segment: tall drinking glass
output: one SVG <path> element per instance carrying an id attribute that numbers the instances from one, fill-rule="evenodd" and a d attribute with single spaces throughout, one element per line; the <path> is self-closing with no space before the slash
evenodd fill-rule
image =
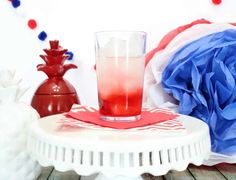
<path id="1" fill-rule="evenodd" d="M 101 119 L 113 121 L 131 121 L 140 119 L 142 106 L 143 85 L 145 62 L 145 53 L 146 37 L 146 33 L 141 31 L 104 31 L 95 33 L 95 44 L 96 66 L 97 77 L 98 93 L 99 108 L 100 114 Z"/>

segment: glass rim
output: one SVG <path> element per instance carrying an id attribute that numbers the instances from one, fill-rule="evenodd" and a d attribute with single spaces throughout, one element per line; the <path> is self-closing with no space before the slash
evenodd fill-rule
<path id="1" fill-rule="evenodd" d="M 148 32 L 137 30 L 105 30 L 101 31 L 98 31 L 94 32 L 95 36 L 102 34 L 112 34 L 110 33 L 118 34 L 122 33 L 129 34 L 133 33 L 145 35 L 146 37 L 147 33 Z"/>

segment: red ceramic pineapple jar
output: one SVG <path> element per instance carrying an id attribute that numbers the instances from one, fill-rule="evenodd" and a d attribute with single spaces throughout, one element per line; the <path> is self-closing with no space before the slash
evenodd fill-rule
<path id="1" fill-rule="evenodd" d="M 43 81 L 37 89 L 34 95 L 32 100 L 31 105 L 37 110 L 41 117 L 59 113 L 68 112 L 73 104 L 75 103 L 79 104 L 80 102 L 75 89 L 67 80 L 62 77 L 69 69 L 77 68 L 77 66 L 73 64 L 64 64 L 65 60 L 69 58 L 69 55 L 66 55 L 67 49 L 62 49 L 64 48 L 59 47 L 59 41 L 55 40 L 56 41 L 50 41 L 50 49 L 44 49 L 44 52 L 48 55 L 39 55 L 44 60 L 46 64 L 39 64 L 37 67 L 38 71 L 43 71 L 49 78 Z"/>

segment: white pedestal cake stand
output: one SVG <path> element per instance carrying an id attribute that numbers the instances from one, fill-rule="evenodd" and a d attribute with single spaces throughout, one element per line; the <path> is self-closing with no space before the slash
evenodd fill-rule
<path id="1" fill-rule="evenodd" d="M 79 175 L 86 176 L 91 175 L 96 173 L 100 173 L 95 180 L 116 179 L 138 179 L 142 179 L 140 175 L 144 173 L 150 173 L 155 176 L 164 175 L 170 170 L 176 170 L 181 171 L 186 169 L 189 163 L 197 165 L 201 165 L 205 159 L 207 159 L 210 153 L 210 139 L 208 126 L 203 122 L 195 118 L 182 115 L 178 118 L 184 125 L 187 131 L 179 133 L 165 133 L 158 131 L 130 131 L 124 130 L 120 131 L 106 130 L 99 130 L 82 128 L 66 129 L 59 122 L 63 115 L 56 115 L 43 118 L 33 124 L 28 141 L 28 149 L 33 157 L 43 166 L 54 166 L 56 170 L 61 171 L 75 170 Z"/>

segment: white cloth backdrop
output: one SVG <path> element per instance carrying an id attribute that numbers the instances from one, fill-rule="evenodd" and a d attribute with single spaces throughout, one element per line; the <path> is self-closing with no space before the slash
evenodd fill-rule
<path id="1" fill-rule="evenodd" d="M 75 57 L 72 63 L 78 64 L 79 69 L 68 72 L 65 76 L 75 87 L 78 92 L 82 103 L 92 106 L 97 106 L 96 76 L 92 66 L 95 62 L 94 55 L 94 32 L 102 30 L 142 30 L 148 32 L 147 51 L 155 47 L 159 41 L 168 31 L 197 19 L 204 18 L 211 21 L 222 22 L 236 22 L 236 0 L 222 0 L 221 5 L 216 6 L 209 0 L 180 0 L 176 1 L 170 0 L 118 0 L 101 0 L 97 1 L 89 0 L 49 0 L 21 0 L 21 7 L 14 9 L 8 0 L 0 0 L 0 50 L 1 54 L 0 59 L 0 69 L 9 68 L 15 68 L 18 74 L 23 77 L 25 84 L 30 88 L 23 98 L 26 103 L 29 103 L 36 88 L 46 77 L 43 73 L 36 71 L 36 65 L 44 62 L 39 58 L 39 54 L 43 54 L 42 49 L 49 46 L 46 42 L 42 42 L 37 39 L 38 33 L 43 30 L 47 32 L 49 39 L 60 39 L 62 46 L 74 52 Z M 34 17 L 38 24 L 37 30 L 30 30 L 27 26 L 27 20 Z"/>

